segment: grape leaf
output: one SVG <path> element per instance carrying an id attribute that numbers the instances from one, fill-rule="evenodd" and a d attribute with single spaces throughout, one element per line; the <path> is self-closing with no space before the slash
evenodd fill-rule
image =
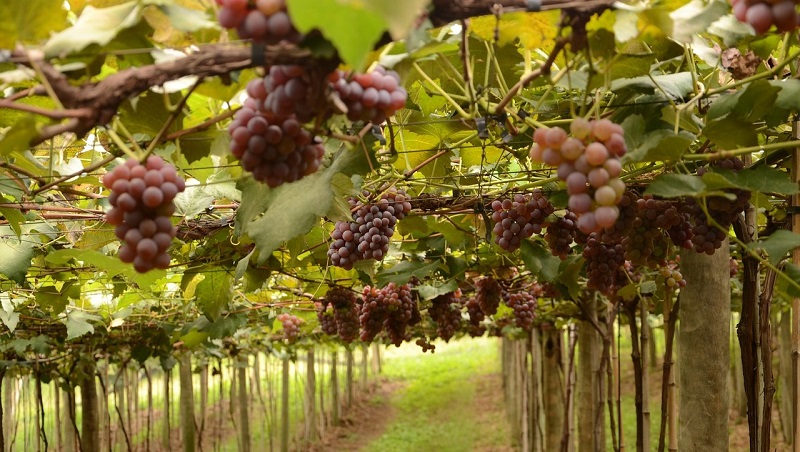
<path id="1" fill-rule="evenodd" d="M 60 30 L 67 25 L 67 11 L 63 6 L 63 0 L 7 0 L 0 3 L 0 48 L 11 49 L 19 42 L 29 42 L 36 43 L 40 40 L 46 38 L 54 31 Z"/>
<path id="2" fill-rule="evenodd" d="M 450 280 L 443 283 L 439 282 L 435 282 L 418 286 L 414 288 L 424 300 L 431 300 L 437 297 L 454 291 L 459 287 L 455 280 Z"/>
<path id="3" fill-rule="evenodd" d="M 769 261 L 774 265 L 778 265 L 787 253 L 800 246 L 800 234 L 794 233 L 787 230 L 777 230 L 767 238 L 755 243 L 750 244 L 751 247 L 758 247 L 766 251 L 769 257 Z"/>
<path id="4" fill-rule="evenodd" d="M 321 33 L 335 45 L 342 60 L 356 70 L 362 70 L 367 57 L 388 25 L 383 17 L 362 1 L 348 0 L 287 0 L 288 10 L 294 24 L 300 32 L 307 33 L 314 29 L 318 29 Z"/>
<path id="5" fill-rule="evenodd" d="M 428 263 L 421 261 L 402 261 L 392 267 L 383 270 L 376 275 L 376 283 L 382 287 L 391 282 L 398 284 L 405 284 L 413 277 L 423 279 L 429 276 L 439 267 L 440 263 L 435 261 Z"/>
<path id="6" fill-rule="evenodd" d="M 196 304 L 206 316 L 212 321 L 216 320 L 223 309 L 227 307 L 232 297 L 231 277 L 228 273 L 228 269 L 224 267 L 213 266 L 201 269 L 200 272 L 204 278 L 197 285 L 195 290 Z"/>
<path id="7" fill-rule="evenodd" d="M 10 227 L 2 226 L 0 229 L 0 257 L 0 274 L 4 275 L 19 284 L 23 284 L 28 270 L 31 264 L 31 260 L 34 256 L 34 248 L 36 244 L 31 239 L 27 238 L 23 240 L 18 239 Z"/>
<path id="8" fill-rule="evenodd" d="M 96 8 L 92 6 L 86 6 L 73 26 L 53 35 L 45 45 L 43 50 L 48 58 L 64 55 L 82 50 L 92 44 L 105 45 L 112 41 L 122 30 L 135 26 L 141 20 L 141 6 L 137 0 L 105 8 Z"/>
<path id="9" fill-rule="evenodd" d="M 103 319 L 100 316 L 92 314 L 79 310 L 71 310 L 64 321 L 67 328 L 67 340 L 71 340 L 89 333 L 94 333 L 94 327 L 89 321 L 99 321 Z"/>
<path id="10" fill-rule="evenodd" d="M 544 247 L 537 243 L 535 244 L 528 240 L 523 240 L 520 249 L 522 258 L 526 268 L 541 281 L 551 282 L 555 281 L 558 276 L 558 270 L 560 263 L 560 259 L 554 256 Z"/>
<path id="11" fill-rule="evenodd" d="M 706 31 L 710 25 L 725 15 L 729 13 L 730 7 L 725 1 L 719 0 L 704 1 L 702 0 L 693 0 L 693 1 L 674 11 L 670 14 L 673 24 L 672 37 L 679 42 L 688 43 L 692 42 L 692 36 Z"/>
<path id="12" fill-rule="evenodd" d="M 694 175 L 674 174 L 664 174 L 657 177 L 648 187 L 645 193 L 664 198 L 672 198 L 684 196 L 698 196 L 704 194 L 706 190 L 706 186 L 700 178 Z"/>

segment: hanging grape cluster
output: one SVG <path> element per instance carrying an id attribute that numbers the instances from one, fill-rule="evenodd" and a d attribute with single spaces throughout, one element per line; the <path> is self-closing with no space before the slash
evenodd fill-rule
<path id="1" fill-rule="evenodd" d="M 296 30 L 288 14 L 285 0 L 216 0 L 217 5 L 219 5 L 218 20 L 222 27 L 236 30 L 240 38 L 251 39 L 255 42 L 267 44 L 277 44 L 281 42 L 299 43 L 302 38 L 301 34 Z"/>
<path id="2" fill-rule="evenodd" d="M 431 302 L 431 306 L 428 310 L 429 315 L 433 319 L 437 326 L 437 335 L 448 342 L 460 328 L 462 318 L 461 313 L 461 291 L 457 290 L 436 297 Z"/>
<path id="3" fill-rule="evenodd" d="M 513 310 L 514 321 L 514 325 L 528 331 L 532 330 L 537 302 L 536 297 L 527 291 L 517 291 L 519 292 L 507 293 L 504 296 L 504 301 L 506 305 Z"/>
<path id="4" fill-rule="evenodd" d="M 575 242 L 576 236 L 580 233 L 577 227 L 577 216 L 567 209 L 564 215 L 551 222 L 548 226 L 544 237 L 548 245 L 552 255 L 558 257 L 562 260 L 565 260 L 572 250 L 571 244 Z"/>
<path id="5" fill-rule="evenodd" d="M 727 231 L 733 223 L 746 208 L 751 196 L 751 192 L 738 189 L 726 189 L 725 191 L 734 196 L 733 200 L 723 196 L 713 196 L 707 197 L 705 206 L 708 212 L 707 216 L 702 207 L 693 197 L 687 200 L 687 211 L 693 222 L 691 241 L 696 252 L 711 255 L 722 246 L 722 242 L 727 236 Z M 744 165 L 741 159 L 734 157 L 716 161 L 711 164 L 713 167 L 736 172 L 742 169 Z M 701 176 L 709 169 L 705 167 L 699 169 L 697 173 Z"/>
<path id="6" fill-rule="evenodd" d="M 300 330 L 300 326 L 303 322 L 303 320 L 293 315 L 287 313 L 283 313 L 278 315 L 276 319 L 282 324 L 284 339 L 291 343 L 295 342 L 298 338 Z"/>
<path id="7" fill-rule="evenodd" d="M 393 235 L 397 221 L 403 218 L 411 209 L 410 199 L 404 191 L 395 187 L 391 187 L 383 192 L 378 200 L 373 203 L 365 203 L 358 199 L 352 197 L 349 202 L 353 211 L 353 220 L 349 222 L 338 221 L 330 235 L 333 240 L 329 246 L 328 257 L 333 265 L 349 270 L 358 261 L 364 259 L 382 260 L 388 251 L 390 239 Z M 363 197 L 369 197 L 369 192 L 364 192 Z"/>
<path id="8" fill-rule="evenodd" d="M 345 288 L 336 286 L 332 288 L 327 292 L 325 297 L 322 302 L 318 303 L 317 310 L 317 314 L 323 333 L 333 336 L 338 335 L 341 340 L 346 343 L 352 342 L 359 334 L 359 320 L 355 294 L 351 291 Z"/>
<path id="9" fill-rule="evenodd" d="M 658 274 L 656 278 L 656 282 L 670 288 L 682 288 L 686 286 L 686 281 L 684 280 L 679 268 L 678 262 L 674 260 L 670 260 L 667 264 L 658 269 Z"/>
<path id="10" fill-rule="evenodd" d="M 231 138 L 230 148 L 233 155 L 239 159 L 244 169 L 251 172 L 254 178 L 273 187 L 289 182 L 293 182 L 317 171 L 324 155 L 324 149 L 319 140 L 303 127 L 295 114 L 281 115 L 274 111 L 266 104 L 270 96 L 266 91 L 264 79 L 255 79 L 248 84 L 247 91 L 249 96 L 228 127 Z"/>
<path id="11" fill-rule="evenodd" d="M 557 176 L 566 183 L 569 199 L 569 209 L 578 216 L 578 228 L 585 233 L 597 232 L 614 224 L 619 216 L 618 205 L 625 190 L 625 184 L 619 178 L 622 167 L 619 159 L 627 152 L 623 129 L 618 125 L 606 119 L 588 121 L 581 118 L 577 118 L 572 121 L 570 129 L 572 137 L 562 128 L 539 128 L 534 134 L 534 143 L 529 152 L 531 160 L 544 163 L 557 168 Z"/>
<path id="12" fill-rule="evenodd" d="M 381 331 L 385 330 L 390 342 L 398 346 L 407 339 L 406 334 L 406 327 L 415 324 L 419 321 L 419 314 L 417 304 L 408 285 L 398 285 L 390 282 L 386 287 L 380 289 L 368 286 L 363 289 L 361 302 L 359 308 L 359 319 L 361 328 L 360 339 L 365 342 L 372 342 Z"/>
<path id="13" fill-rule="evenodd" d="M 467 333 L 472 337 L 479 337 L 483 335 L 486 330 L 482 323 L 486 316 L 482 310 L 478 301 L 477 296 L 472 296 L 464 300 L 464 305 L 467 311 L 468 316 L 467 329 Z"/>
<path id="14" fill-rule="evenodd" d="M 124 242 L 119 251 L 119 259 L 126 263 L 132 263 L 137 272 L 144 273 L 154 268 L 167 269 L 171 260 L 167 251 L 177 231 L 169 218 L 175 211 L 174 197 L 185 189 L 185 180 L 178 175 L 174 166 L 167 164 L 159 156 L 149 156 L 144 165 L 132 158 L 112 170 L 103 177 L 103 185 L 111 191 L 109 202 L 112 207 L 106 214 L 106 222 L 116 226 L 115 235 Z"/>
<path id="15" fill-rule="evenodd" d="M 505 250 L 511 252 L 519 248 L 522 240 L 542 232 L 542 227 L 548 216 L 554 212 L 554 208 L 540 190 L 536 190 L 531 195 L 517 194 L 510 199 L 496 200 L 492 202 L 491 207 L 493 211 L 492 218 L 494 225 L 495 243 Z"/>
<path id="16" fill-rule="evenodd" d="M 475 283 L 476 290 L 475 295 L 476 299 L 481 311 L 488 316 L 496 314 L 498 308 L 502 297 L 503 289 L 499 282 L 491 276 L 476 278 Z"/>
<path id="17" fill-rule="evenodd" d="M 679 227 L 685 222 L 686 218 L 680 212 L 680 205 L 676 202 L 665 200 L 657 200 L 650 195 L 646 195 L 636 201 L 636 215 L 631 230 L 626 234 L 621 242 L 625 250 L 625 258 L 635 265 L 649 266 L 654 268 L 658 266 L 665 266 L 670 242 L 667 230 Z"/>
<path id="18" fill-rule="evenodd" d="M 750 24 L 757 34 L 765 34 L 774 24 L 779 32 L 786 32 L 795 29 L 800 23 L 800 19 L 796 10 L 796 6 L 799 2 L 795 0 L 731 0 L 735 17 L 741 22 Z"/>
<path id="19" fill-rule="evenodd" d="M 601 242 L 600 238 L 598 233 L 591 233 L 583 250 L 582 256 L 586 260 L 587 266 L 586 270 L 587 276 L 587 287 L 598 291 L 605 294 L 612 294 L 617 288 L 616 282 L 618 273 L 625 263 L 625 254 L 623 246 L 618 243 L 606 244 Z"/>
<path id="20" fill-rule="evenodd" d="M 404 106 L 407 98 L 407 92 L 400 84 L 399 75 L 393 71 L 388 71 L 382 67 L 377 67 L 372 73 L 349 75 L 342 71 L 336 71 L 329 76 L 329 80 L 335 93 L 347 109 L 346 113 L 348 118 L 353 121 L 364 121 L 378 124 L 383 122 Z"/>

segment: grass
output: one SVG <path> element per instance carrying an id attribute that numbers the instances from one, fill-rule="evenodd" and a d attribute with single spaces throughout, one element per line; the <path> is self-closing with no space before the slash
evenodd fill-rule
<path id="1" fill-rule="evenodd" d="M 418 349 L 410 346 L 391 350 L 386 353 L 384 376 L 406 382 L 405 386 L 393 395 L 390 402 L 396 413 L 383 435 L 365 447 L 364 451 L 379 451 L 383 452 L 431 450 L 442 451 L 466 451 L 481 448 L 495 447 L 508 448 L 510 438 L 503 412 L 488 419 L 481 419 L 474 403 L 479 377 L 500 372 L 497 340 L 487 339 L 458 341 L 450 344 L 436 343 L 436 354 L 424 354 Z M 496 393 L 502 398 L 502 390 L 498 385 Z"/>

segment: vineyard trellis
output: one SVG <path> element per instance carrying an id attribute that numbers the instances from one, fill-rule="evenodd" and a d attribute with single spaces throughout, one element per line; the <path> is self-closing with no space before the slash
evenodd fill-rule
<path id="1" fill-rule="evenodd" d="M 175 448 L 178 430 L 185 451 L 221 446 L 226 425 L 235 430 L 239 450 L 251 450 L 254 434 L 274 448 L 307 447 L 338 422 L 381 367 L 379 349 L 365 345 L 416 343 L 424 352 L 453 337 L 502 335 L 503 381 L 514 441 L 522 450 L 621 450 L 635 441 L 637 450 L 726 450 L 731 348 L 736 365 L 731 390 L 747 417 L 750 451 L 768 451 L 774 443 L 773 411 L 778 411 L 784 443 L 798 447 L 800 400 L 800 239 L 798 169 L 798 19 L 795 1 L 711 0 L 640 2 L 545 0 L 363 2 L 334 0 L 35 0 L 0 5 L 0 278 L 2 450 L 57 447 L 72 450 Z M 620 366 L 623 328 L 630 340 L 636 412 L 636 439 L 624 436 Z M 662 359 L 661 407 L 649 404 L 651 365 Z M 665 355 L 656 357 L 655 337 L 663 338 Z"/>

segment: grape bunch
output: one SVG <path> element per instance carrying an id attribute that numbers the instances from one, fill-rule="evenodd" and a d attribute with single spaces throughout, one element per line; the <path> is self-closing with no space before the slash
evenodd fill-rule
<path id="1" fill-rule="evenodd" d="M 582 255 L 587 264 L 587 287 L 608 295 L 612 293 L 616 288 L 617 277 L 625 263 L 625 252 L 622 244 L 608 244 L 602 243 L 598 233 L 590 234 L 584 247 Z"/>
<path id="2" fill-rule="evenodd" d="M 149 156 L 144 165 L 132 158 L 105 175 L 103 179 L 104 186 L 112 191 L 108 201 L 112 207 L 106 214 L 106 222 L 116 226 L 115 235 L 124 242 L 119 251 L 119 259 L 126 263 L 132 263 L 137 272 L 144 273 L 154 268 L 167 269 L 170 263 L 170 255 L 166 252 L 177 232 L 169 218 L 175 211 L 174 197 L 185 189 L 185 180 L 178 175 L 174 166 L 166 163 L 159 156 Z"/>
<path id="3" fill-rule="evenodd" d="M 263 103 L 263 111 L 272 112 L 277 118 L 288 118 L 294 115 L 301 123 L 307 123 L 316 117 L 319 109 L 312 88 L 312 82 L 310 76 L 302 66 L 296 65 L 275 65 L 270 67 L 267 75 L 261 80 L 257 80 L 256 83 L 261 83 L 266 93 Z"/>
<path id="4" fill-rule="evenodd" d="M 750 24 L 757 34 L 765 34 L 774 24 L 779 31 L 784 32 L 791 31 L 800 25 L 800 19 L 796 10 L 797 0 L 731 0 L 735 17 L 741 22 Z"/>
<path id="5" fill-rule="evenodd" d="M 419 316 L 414 314 L 418 310 L 416 300 L 407 284 L 398 286 L 392 282 L 382 290 L 390 297 L 397 300 L 399 304 L 393 304 L 389 311 L 388 316 L 384 322 L 384 328 L 391 343 L 398 347 L 406 340 L 411 338 L 406 335 L 406 328 L 412 325 L 419 321 Z"/>
<path id="6" fill-rule="evenodd" d="M 483 311 L 481 309 L 477 297 L 473 296 L 465 300 L 464 301 L 464 305 L 467 311 L 468 317 L 467 332 L 472 337 L 479 337 L 483 335 L 486 330 L 482 323 L 486 317 Z"/>
<path id="7" fill-rule="evenodd" d="M 680 227 L 687 219 L 680 213 L 680 205 L 675 202 L 666 200 L 657 200 L 650 195 L 646 195 L 636 201 L 636 216 L 632 228 L 622 241 L 625 252 L 625 258 L 635 265 L 647 265 L 653 268 L 666 265 L 669 248 L 669 241 L 665 231 L 675 227 Z"/>
<path id="8" fill-rule="evenodd" d="M 237 112 L 228 128 L 231 139 L 230 148 L 233 155 L 238 159 L 245 170 L 251 172 L 254 179 L 267 183 L 271 187 L 276 187 L 284 183 L 296 181 L 317 171 L 324 155 L 324 148 L 317 138 L 303 128 L 299 120 L 294 115 L 284 118 L 260 110 L 259 99 L 250 96 L 245 102 L 241 110 Z M 248 86 L 248 91 L 255 91 L 249 87 L 263 83 L 259 80 L 254 80 Z"/>
<path id="9" fill-rule="evenodd" d="M 729 262 L 730 270 L 730 277 L 733 278 L 739 273 L 739 267 L 738 262 L 735 258 L 731 257 Z"/>
<path id="10" fill-rule="evenodd" d="M 432 354 L 435 353 L 435 345 L 431 344 L 426 338 L 420 338 L 414 343 L 417 345 L 422 349 L 423 353 L 428 352 L 426 351 L 431 351 Z"/>
<path id="11" fill-rule="evenodd" d="M 561 295 L 559 291 L 554 284 L 547 282 L 535 282 L 531 284 L 529 290 L 530 294 L 537 298 L 549 298 L 556 299 L 560 297 Z"/>
<path id="12" fill-rule="evenodd" d="M 693 249 L 693 225 L 691 219 L 691 210 L 685 202 L 678 201 L 678 209 L 679 213 L 682 218 L 679 224 L 673 225 L 665 231 L 674 245 L 686 249 Z"/>
<path id="13" fill-rule="evenodd" d="M 350 76 L 342 71 L 336 71 L 329 76 L 329 82 L 341 102 L 347 108 L 346 115 L 352 121 L 364 121 L 379 124 L 383 122 L 398 110 L 404 107 L 407 97 L 407 92 L 400 84 L 400 78 L 397 73 L 379 66 L 370 73 L 363 73 Z"/>
<path id="14" fill-rule="evenodd" d="M 624 238 L 628 236 L 633 229 L 638 212 L 637 204 L 639 197 L 636 193 L 630 190 L 626 190 L 621 197 L 619 204 L 619 215 L 615 223 L 611 226 L 604 228 L 600 234 L 601 241 L 605 243 L 620 243 Z"/>
<path id="15" fill-rule="evenodd" d="M 355 295 L 348 289 L 341 287 L 333 287 L 326 295 L 325 302 L 333 307 L 333 316 L 339 337 L 344 343 L 349 343 L 356 339 L 359 335 L 359 314 Z"/>
<path id="16" fill-rule="evenodd" d="M 291 343 L 295 342 L 298 338 L 300 330 L 300 326 L 303 322 L 303 320 L 293 315 L 286 313 L 282 313 L 277 316 L 277 320 L 282 323 L 284 339 Z"/>
<path id="17" fill-rule="evenodd" d="M 481 310 L 486 316 L 494 315 L 497 311 L 502 297 L 503 289 L 499 282 L 490 276 L 475 279 L 475 284 L 476 290 L 475 297 Z"/>
<path id="18" fill-rule="evenodd" d="M 315 303 L 318 321 L 324 334 L 331 336 L 335 336 L 338 334 L 338 330 L 334 315 L 334 309 L 329 305 L 321 303 Z"/>
<path id="19" fill-rule="evenodd" d="M 623 129 L 618 125 L 606 119 L 588 121 L 582 118 L 577 118 L 572 121 L 570 129 L 572 137 L 562 128 L 538 128 L 534 134 L 534 143 L 530 150 L 531 161 L 541 162 L 556 168 L 558 177 L 565 182 L 569 196 L 568 206 L 578 217 L 578 228 L 585 233 L 597 232 L 614 224 L 619 216 L 618 205 L 625 190 L 625 184 L 619 178 L 622 168 L 619 158 L 627 152 Z"/>
<path id="20" fill-rule="evenodd" d="M 722 242 L 727 236 L 727 232 L 733 223 L 746 208 L 751 196 L 751 192 L 738 189 L 726 189 L 725 191 L 734 196 L 733 200 L 723 196 L 712 196 L 706 198 L 706 207 L 708 211 L 708 217 L 696 200 L 692 198 L 687 199 L 688 211 L 693 223 L 691 242 L 696 252 L 711 255 L 722 246 Z M 725 170 L 738 171 L 744 167 L 743 161 L 734 157 L 713 162 L 712 166 Z M 698 176 L 704 174 L 709 168 L 700 168 L 697 172 Z"/>
<path id="21" fill-rule="evenodd" d="M 491 205 L 493 211 L 492 218 L 494 225 L 495 243 L 505 250 L 511 252 L 519 248 L 522 240 L 542 232 L 542 226 L 549 215 L 554 212 L 554 208 L 539 189 L 529 196 L 521 194 L 515 194 L 513 199 L 494 200 Z"/>
<path id="22" fill-rule="evenodd" d="M 285 0 L 215 0 L 220 9 L 218 15 L 218 20 L 221 26 L 228 29 L 235 29 L 240 37 L 244 39 L 251 39 L 255 42 L 270 44 L 277 44 L 281 42 L 299 43 L 302 38 L 301 34 L 296 30 L 288 14 Z"/>
<path id="23" fill-rule="evenodd" d="M 331 234 L 333 240 L 329 246 L 328 255 L 332 264 L 348 270 L 352 268 L 354 263 L 362 259 L 369 259 L 382 260 L 388 251 L 390 239 L 393 235 L 397 221 L 403 218 L 412 209 L 407 195 L 403 190 L 392 187 L 384 191 L 379 200 L 374 203 L 365 203 L 352 197 L 349 202 L 353 211 L 353 222 L 337 222 Z M 367 197 L 369 193 L 362 194 Z"/>
<path id="24" fill-rule="evenodd" d="M 391 292 L 374 287 L 369 286 L 365 286 L 362 292 L 362 298 L 359 307 L 359 320 L 361 328 L 360 339 L 365 342 L 371 342 L 383 329 L 384 321 L 388 318 L 390 311 L 399 309 L 400 303 L 397 292 Z"/>
<path id="25" fill-rule="evenodd" d="M 438 336 L 448 342 L 460 328 L 462 316 L 461 315 L 461 291 L 457 289 L 456 291 L 441 295 L 433 299 L 431 306 L 428 310 L 429 315 L 436 323 Z"/>
<path id="26" fill-rule="evenodd" d="M 514 325 L 528 331 L 532 329 L 537 301 L 533 294 L 523 291 L 511 293 L 506 293 L 504 297 L 504 301 L 507 306 L 513 310 L 514 320 Z"/>
<path id="27" fill-rule="evenodd" d="M 656 278 L 656 282 L 664 285 L 669 288 L 682 288 L 686 286 L 686 282 L 678 268 L 678 263 L 675 261 L 669 261 L 667 265 L 663 266 L 658 269 L 658 274 Z"/>
<path id="28" fill-rule="evenodd" d="M 562 260 L 566 259 L 572 249 L 571 244 L 576 240 L 576 235 L 580 233 L 577 227 L 577 218 L 575 214 L 568 210 L 566 210 L 565 214 L 549 224 L 544 237 L 548 245 L 552 255 L 558 257 Z"/>

